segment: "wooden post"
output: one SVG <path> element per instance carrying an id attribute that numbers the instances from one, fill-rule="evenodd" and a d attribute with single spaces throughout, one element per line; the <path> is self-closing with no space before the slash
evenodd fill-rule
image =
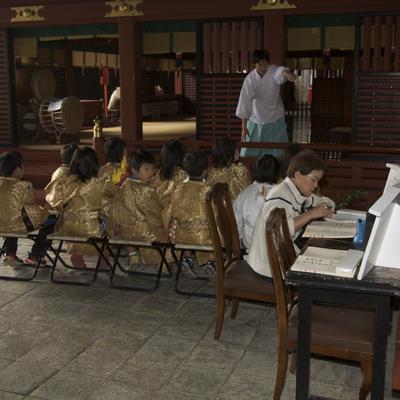
<path id="1" fill-rule="evenodd" d="M 264 20 L 264 48 L 268 50 L 270 55 L 270 63 L 278 65 L 283 65 L 285 58 L 285 31 L 284 16 L 281 10 L 274 11 L 269 11 L 265 13 Z"/>
<path id="2" fill-rule="evenodd" d="M 120 65 L 120 80 L 121 100 L 120 104 L 121 116 L 121 125 L 122 137 L 125 141 L 142 140 L 143 136 L 142 121 L 142 97 L 141 50 L 140 41 L 141 37 L 139 23 L 130 17 L 124 17 L 119 20 L 119 43 Z"/>

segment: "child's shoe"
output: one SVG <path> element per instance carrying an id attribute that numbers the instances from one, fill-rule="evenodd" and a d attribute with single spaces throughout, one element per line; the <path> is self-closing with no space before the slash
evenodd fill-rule
<path id="1" fill-rule="evenodd" d="M 37 262 L 37 260 L 31 256 L 29 256 L 24 260 L 24 264 L 27 265 L 32 266 L 36 266 Z M 39 262 L 39 266 L 43 266 L 42 267 L 47 265 L 45 260 L 41 258 Z"/>
<path id="2" fill-rule="evenodd" d="M 134 270 L 139 271 L 142 267 L 141 258 L 139 253 L 137 252 L 130 252 L 129 254 L 129 258 L 128 269 L 130 270 Z"/>
<path id="3" fill-rule="evenodd" d="M 205 270 L 207 274 L 211 277 L 215 278 L 216 276 L 216 265 L 215 261 L 209 261 L 205 266 Z"/>
<path id="4" fill-rule="evenodd" d="M 24 261 L 18 257 L 14 254 L 9 254 L 8 256 L 7 254 L 3 261 L 6 265 L 14 267 L 24 265 Z"/>
<path id="5" fill-rule="evenodd" d="M 181 266 L 182 272 L 184 276 L 192 278 L 197 278 L 197 274 L 195 271 L 194 266 L 194 262 L 191 256 L 184 256 L 182 261 Z"/>
<path id="6" fill-rule="evenodd" d="M 82 255 L 74 253 L 75 254 L 71 254 L 70 259 L 72 266 L 77 269 L 83 269 L 87 268 L 86 264 Z"/>

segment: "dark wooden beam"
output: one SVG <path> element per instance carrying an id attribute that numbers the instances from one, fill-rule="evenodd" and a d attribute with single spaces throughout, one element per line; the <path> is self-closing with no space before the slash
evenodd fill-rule
<path id="1" fill-rule="evenodd" d="M 120 76 L 121 98 L 121 126 L 122 136 L 124 140 L 141 140 L 143 135 L 142 128 L 142 102 L 141 97 L 142 93 L 141 74 L 141 66 L 140 25 L 132 18 L 121 18 L 119 21 L 119 32 Z"/>

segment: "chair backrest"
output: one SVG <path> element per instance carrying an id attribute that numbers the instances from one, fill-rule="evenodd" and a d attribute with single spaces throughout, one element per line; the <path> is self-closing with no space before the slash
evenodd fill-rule
<path id="1" fill-rule="evenodd" d="M 278 317 L 279 329 L 286 331 L 288 322 L 288 311 L 291 306 L 292 298 L 291 292 L 286 288 L 285 279 L 285 275 L 287 271 L 295 261 L 296 255 L 290 234 L 286 217 L 286 213 L 284 209 L 280 208 L 274 208 L 271 212 L 266 222 L 265 230 L 266 234 L 266 243 L 269 262 L 275 289 Z"/>
<path id="2" fill-rule="evenodd" d="M 217 287 L 223 279 L 225 270 L 232 262 L 241 258 L 240 247 L 240 242 L 238 232 L 228 185 L 225 183 L 216 183 L 206 196 L 207 214 L 211 237 L 213 245 L 214 253 L 217 269 Z"/>

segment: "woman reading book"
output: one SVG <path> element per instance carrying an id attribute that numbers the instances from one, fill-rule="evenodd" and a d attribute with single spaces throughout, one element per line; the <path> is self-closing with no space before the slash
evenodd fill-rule
<path id="1" fill-rule="evenodd" d="M 290 162 L 285 179 L 279 184 L 275 186 L 269 191 L 254 228 L 253 236 L 247 261 L 255 272 L 266 277 L 271 278 L 271 274 L 265 240 L 265 227 L 266 221 L 271 211 L 275 208 L 284 208 L 286 212 L 289 229 L 294 242 L 301 235 L 304 228 L 311 221 L 322 218 L 331 218 L 335 205 L 331 199 L 315 194 L 316 189 L 317 189 L 326 169 L 324 162 L 317 154 L 310 150 L 303 150 L 295 155 Z"/>

